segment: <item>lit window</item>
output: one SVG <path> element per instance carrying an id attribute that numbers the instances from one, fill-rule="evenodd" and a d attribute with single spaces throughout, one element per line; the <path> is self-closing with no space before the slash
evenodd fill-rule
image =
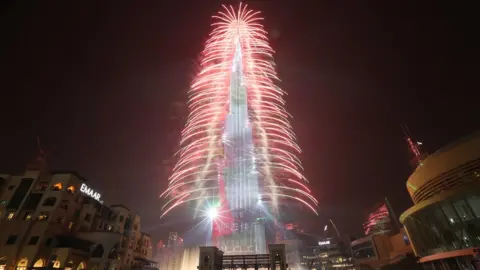
<path id="1" fill-rule="evenodd" d="M 38 220 L 42 221 L 43 220 L 48 220 L 49 216 L 48 217 L 48 213 L 42 212 L 44 213 L 40 213 L 39 217 L 38 215 Z"/>
<path id="2" fill-rule="evenodd" d="M 15 212 L 7 212 L 5 216 L 5 219 L 8 220 L 12 220 L 15 214 Z"/>
<path id="3" fill-rule="evenodd" d="M 32 214 L 31 212 L 26 212 L 24 216 L 24 220 L 31 220 Z"/>
<path id="4" fill-rule="evenodd" d="M 8 203 L 7 202 L 6 200 L 0 200 L 0 205 L 4 205 Z"/>
<path id="5" fill-rule="evenodd" d="M 48 182 L 40 182 L 37 186 L 36 191 L 38 192 L 42 192 L 46 190 L 48 186 Z"/>
<path id="6" fill-rule="evenodd" d="M 75 192 L 75 188 L 72 184 L 71 186 L 68 186 L 67 191 L 71 193 L 72 194 L 76 193 Z"/>
<path id="7" fill-rule="evenodd" d="M 16 270 L 26 270 L 28 265 L 28 261 L 27 259 L 23 259 L 19 261 L 16 267 Z"/>
<path id="8" fill-rule="evenodd" d="M 41 268 L 45 267 L 45 260 L 41 259 L 39 259 L 34 263 L 33 268 Z"/>
<path id="9" fill-rule="evenodd" d="M 54 191 L 61 191 L 63 187 L 62 183 L 57 183 L 53 185 L 51 189 Z"/>
<path id="10" fill-rule="evenodd" d="M 69 222 L 68 230 L 69 229 L 71 231 L 74 224 L 73 222 Z"/>

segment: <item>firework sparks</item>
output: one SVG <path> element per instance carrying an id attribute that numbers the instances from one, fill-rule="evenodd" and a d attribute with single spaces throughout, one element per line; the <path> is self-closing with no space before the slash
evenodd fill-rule
<path id="1" fill-rule="evenodd" d="M 160 196 L 167 199 L 162 209 L 162 216 L 181 204 L 194 201 L 199 208 L 210 198 L 221 201 L 219 179 L 230 163 L 226 148 L 236 143 L 230 131 L 234 128 L 227 127 L 229 117 L 235 109 L 235 104 L 239 104 L 246 98 L 245 119 L 241 118 L 243 127 L 251 133 L 252 146 L 243 156 L 253 162 L 241 163 L 246 174 L 254 174 L 259 187 L 255 199 L 268 197 L 274 210 L 278 207 L 279 201 L 290 200 L 300 202 L 317 214 L 316 210 L 317 202 L 311 194 L 307 181 L 302 173 L 303 169 L 297 155 L 301 153 L 289 120 L 290 116 L 284 107 L 285 102 L 283 98 L 284 92 L 275 84 L 278 80 L 272 57 L 274 52 L 268 43 L 267 34 L 262 25 L 260 13 L 247 9 L 246 5 L 240 4 L 239 9 L 223 6 L 223 10 L 214 16 L 213 30 L 205 46 L 199 71 L 191 86 L 187 103 L 190 111 L 186 125 L 181 135 L 181 147 L 177 154 L 178 160 L 169 179 L 169 186 Z M 245 94 L 237 90 L 233 94 L 232 81 L 234 72 L 241 72 L 240 80 L 236 83 L 245 89 Z M 245 208 L 248 202 L 237 202 Z"/>

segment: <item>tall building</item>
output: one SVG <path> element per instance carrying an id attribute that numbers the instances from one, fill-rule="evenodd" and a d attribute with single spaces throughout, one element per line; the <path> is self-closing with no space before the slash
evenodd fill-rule
<path id="1" fill-rule="evenodd" d="M 150 237 L 140 231 L 140 218 L 136 213 L 121 205 L 108 205 L 102 201 L 101 194 L 88 185 L 84 178 L 74 172 L 58 172 L 46 170 L 44 166 L 33 166 L 31 163 L 23 174 L 10 176 L 6 175 L 0 175 L 3 185 L 0 195 L 0 270 L 11 269 L 23 270 L 32 268 L 59 268 L 80 270 L 85 269 L 127 269 L 155 264 L 151 261 L 152 251 Z"/>
<path id="2" fill-rule="evenodd" d="M 410 176 L 407 182 L 407 189 L 412 199 L 414 205 L 401 215 L 400 220 L 406 229 L 414 251 L 425 269 L 479 269 L 478 261 L 479 255 L 477 250 L 480 246 L 480 134 L 478 132 L 449 145 L 426 157 Z"/>
<path id="3" fill-rule="evenodd" d="M 178 161 L 169 180 L 169 186 L 162 196 L 166 199 L 162 216 L 183 204 L 191 204 L 195 210 L 192 214 L 211 223 L 211 244 L 216 245 L 226 254 L 265 254 L 267 248 L 265 232 L 266 222 L 277 219 L 281 205 L 299 204 L 315 213 L 317 202 L 308 189 L 308 182 L 302 174 L 302 168 L 297 155 L 300 151 L 289 121 L 289 115 L 284 108 L 283 91 L 276 85 L 277 77 L 272 59 L 273 51 L 270 47 L 258 12 L 247 9 L 246 5 L 240 4 L 239 8 L 227 7 L 215 16 L 215 26 L 206 44 L 198 75 L 192 84 L 188 103 L 190 111 L 186 126 L 182 134 Z"/>

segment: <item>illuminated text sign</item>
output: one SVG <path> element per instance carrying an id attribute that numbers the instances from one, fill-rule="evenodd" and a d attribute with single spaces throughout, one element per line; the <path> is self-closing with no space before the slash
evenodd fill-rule
<path id="1" fill-rule="evenodd" d="M 329 245 L 330 243 L 330 241 L 322 241 L 318 242 L 318 245 Z"/>
<path id="2" fill-rule="evenodd" d="M 101 194 L 95 191 L 84 184 L 82 184 L 80 190 L 83 193 L 93 198 L 98 201 L 100 201 Z"/>

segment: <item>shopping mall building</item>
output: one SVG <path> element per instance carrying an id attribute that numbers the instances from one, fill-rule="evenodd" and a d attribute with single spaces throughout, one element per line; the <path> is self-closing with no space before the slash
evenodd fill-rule
<path id="1" fill-rule="evenodd" d="M 477 248 L 480 248 L 480 131 L 443 148 L 424 159 L 409 178 L 407 182 L 407 188 L 413 201 L 414 205 L 402 214 L 400 220 L 405 227 L 414 251 L 425 269 L 475 269 L 477 262 Z"/>

